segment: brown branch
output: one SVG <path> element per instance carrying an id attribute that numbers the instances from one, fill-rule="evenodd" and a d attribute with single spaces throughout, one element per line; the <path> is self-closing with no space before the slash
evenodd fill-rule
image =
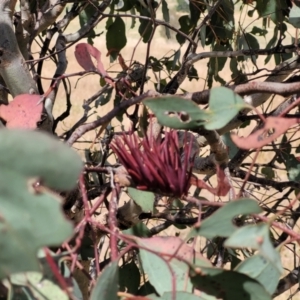
<path id="1" fill-rule="evenodd" d="M 92 130 L 104 124 L 106 124 L 110 122 L 117 114 L 135 104 L 137 104 L 144 100 L 145 98 L 150 97 L 155 97 L 159 95 L 161 95 L 160 94 L 154 91 L 149 91 L 137 97 L 136 97 L 120 103 L 120 105 L 119 105 L 114 108 L 107 114 L 101 118 L 97 120 L 90 123 L 84 124 L 77 128 L 72 134 L 66 143 L 71 146 L 74 142 L 75 142 L 87 132 Z"/>
<path id="2" fill-rule="evenodd" d="M 297 267 L 293 270 L 287 275 L 281 279 L 280 280 L 277 286 L 277 288 L 275 292 L 272 296 L 272 298 L 274 298 L 278 296 L 288 290 L 292 287 L 297 284 L 299 284 L 299 267 Z"/>
<path id="3" fill-rule="evenodd" d="M 272 187 L 277 190 L 280 191 L 288 187 L 291 187 L 295 189 L 300 189 L 300 183 L 293 181 L 283 181 L 279 182 L 265 178 L 259 177 L 253 175 L 249 175 L 248 181 L 254 183 L 259 184 L 263 186 L 268 186 Z M 232 176 L 244 179 L 246 178 L 246 172 L 240 169 L 236 170 L 237 169 L 230 169 Z"/>
<path id="4" fill-rule="evenodd" d="M 55 22 L 58 17 L 62 12 L 66 5 L 67 4 L 62 2 L 64 1 L 56 0 L 48 0 L 50 1 L 46 1 L 46 3 L 42 8 L 40 12 L 38 12 L 38 17 L 35 24 L 34 29 L 32 32 L 31 37 L 31 43 L 35 37 L 36 36 L 44 30 L 45 30 L 51 25 Z"/>
<path id="5" fill-rule="evenodd" d="M 248 95 L 255 93 L 262 93 L 275 94 L 283 96 L 288 96 L 300 92 L 300 82 L 290 83 L 266 82 L 258 82 L 255 81 L 247 83 L 238 85 L 226 86 L 241 96 Z M 205 90 L 200 92 L 188 93 L 182 95 L 184 98 L 193 100 L 196 104 L 203 105 L 208 104 L 209 98 L 209 94 L 210 90 Z"/>

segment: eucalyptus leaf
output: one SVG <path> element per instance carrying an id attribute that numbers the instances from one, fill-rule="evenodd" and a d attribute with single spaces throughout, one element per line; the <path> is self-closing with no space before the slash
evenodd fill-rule
<path id="1" fill-rule="evenodd" d="M 226 205 L 219 209 L 208 218 L 204 220 L 198 228 L 193 228 L 188 236 L 190 238 L 198 235 L 203 236 L 207 238 L 212 238 L 217 236 L 222 237 L 228 237 L 232 235 L 232 233 L 239 228 L 232 223 L 233 218 L 239 215 L 243 215 L 255 213 L 260 213 L 261 209 L 255 200 L 249 199 L 240 199 L 235 201 L 227 203 Z"/>
<path id="2" fill-rule="evenodd" d="M 181 291 L 178 291 L 174 294 L 176 295 L 176 299 L 181 300 L 179 299 L 186 300 L 217 300 L 217 298 L 213 296 L 205 294 L 202 291 L 200 295 L 197 295 Z M 148 298 L 152 300 L 173 300 L 173 293 L 171 292 L 166 292 L 160 297 L 159 297 L 155 295 L 147 295 L 147 299 Z"/>
<path id="3" fill-rule="evenodd" d="M 137 204 L 142 208 L 143 212 L 153 212 L 154 206 L 155 197 L 154 193 L 151 192 L 138 190 L 130 187 L 128 189 L 128 193 L 129 195 L 134 201 Z"/>
<path id="4" fill-rule="evenodd" d="M 196 261 L 198 266 L 210 266 L 210 263 L 198 253 L 194 253 L 193 248 L 186 244 L 180 239 L 175 237 L 154 237 L 146 239 L 137 239 L 136 241 L 139 246 L 143 246 L 140 249 L 140 256 L 144 271 L 147 273 L 149 280 L 157 292 L 161 295 L 166 292 L 172 291 L 173 287 L 172 282 L 172 274 L 174 274 L 176 281 L 176 291 L 185 291 L 192 292 L 192 286 L 188 277 L 187 278 L 188 266 L 183 260 L 174 257 L 166 260 L 164 256 L 153 253 L 153 251 L 157 253 L 163 253 L 171 255 L 171 258 L 176 252 L 176 256 L 192 263 Z"/>
<path id="5" fill-rule="evenodd" d="M 177 96 L 164 96 L 162 97 L 153 98 L 144 100 L 145 105 L 149 107 L 154 113 L 158 119 L 159 123 L 165 126 L 178 129 L 185 129 L 196 128 L 200 126 L 206 118 L 207 112 L 200 109 L 194 102 L 182 98 Z"/>
<path id="6" fill-rule="evenodd" d="M 0 239 L 0 279 L 16 272 L 39 271 L 40 267 L 37 258 L 37 252 L 41 247 L 59 245 L 73 234 L 73 226 L 66 219 L 62 213 L 59 197 L 47 189 L 47 186 L 55 190 L 68 190 L 74 187 L 82 168 L 82 162 L 79 156 L 71 149 L 56 139 L 43 133 L 23 130 L 0 130 L 0 165 L 1 169 L 0 178 L 0 201 L 1 213 L 0 228 L 1 232 Z"/>
<path id="7" fill-rule="evenodd" d="M 126 31 L 125 24 L 122 18 L 118 17 L 116 17 L 114 21 L 107 27 L 106 40 L 106 42 L 107 50 L 110 51 L 110 55 L 114 58 L 116 58 L 122 48 L 123 49 L 126 45 L 127 44 Z"/>
<path id="8" fill-rule="evenodd" d="M 270 237 L 269 229 L 270 231 L 269 225 L 265 223 L 261 224 L 244 226 L 235 230 L 229 238 L 225 241 L 224 245 L 225 247 L 242 248 L 250 248 L 255 250 L 259 250 L 259 254 L 267 261 L 272 264 L 273 267 L 277 269 L 280 274 L 283 272 L 283 268 L 282 268 L 280 256 L 277 250 L 273 246 Z"/>
<path id="9" fill-rule="evenodd" d="M 238 113 L 242 109 L 248 107 L 248 106 L 240 96 L 235 93 L 230 89 L 223 87 L 218 87 L 211 89 L 210 93 L 209 102 L 209 110 L 207 120 L 205 124 L 205 128 L 211 130 L 219 129 L 223 127 L 229 123 Z"/>
<path id="10" fill-rule="evenodd" d="M 270 300 L 272 299 L 269 293 L 265 290 L 263 286 L 249 276 L 234 271 L 230 271 L 217 268 L 211 268 L 203 267 L 199 269 L 199 275 L 191 270 L 191 280 L 195 288 L 196 288 L 210 295 L 212 295 L 218 298 L 231 300 L 236 299 L 259 300 Z"/>
<path id="11" fill-rule="evenodd" d="M 120 267 L 119 268 L 119 280 L 120 290 L 125 292 L 126 291 L 127 293 L 136 294 L 139 288 L 140 284 L 141 275 L 139 269 L 134 261 L 133 260 L 130 262 L 125 264 Z"/>
<path id="12" fill-rule="evenodd" d="M 264 286 L 267 292 L 272 295 L 276 291 L 279 280 L 281 276 L 281 272 L 271 263 L 263 256 L 259 254 L 250 257 L 246 259 L 238 265 L 235 269 L 235 271 L 245 274 L 256 280 Z"/>
<path id="13" fill-rule="evenodd" d="M 289 23 L 291 24 L 296 28 L 300 28 L 300 7 L 296 5 L 293 5 L 290 11 L 289 16 Z"/>
<path id="14" fill-rule="evenodd" d="M 117 294 L 118 292 L 119 273 L 118 266 L 118 261 L 114 261 L 104 268 L 103 272 L 101 273 L 91 294 L 90 300 L 118 300 L 119 298 Z"/>
<path id="15" fill-rule="evenodd" d="M 12 292 L 14 296 L 13 299 L 20 299 L 17 297 L 26 297 L 25 299 L 53 300 L 57 299 L 64 300 L 68 300 L 69 298 L 65 292 L 56 284 L 48 279 L 44 278 L 43 274 L 39 272 L 29 272 L 25 273 L 16 274 L 11 277 L 11 280 L 13 284 L 13 288 Z M 28 298 L 24 295 L 29 294 L 36 298 Z"/>

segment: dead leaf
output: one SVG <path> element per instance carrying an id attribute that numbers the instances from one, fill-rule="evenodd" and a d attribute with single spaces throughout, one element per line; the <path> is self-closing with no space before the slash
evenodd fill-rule
<path id="1" fill-rule="evenodd" d="M 251 134 L 247 137 L 239 137 L 235 134 L 231 135 L 232 140 L 239 148 L 244 149 L 260 148 L 270 143 L 288 130 L 292 126 L 300 122 L 300 119 L 294 118 L 272 117 L 268 117 L 265 123 L 263 128 L 258 130 Z"/>
<path id="2" fill-rule="evenodd" d="M 7 105 L 0 105 L 0 117 L 6 121 L 6 128 L 14 128 L 33 129 L 37 128 L 37 124 L 41 119 L 43 108 L 42 96 L 38 95 L 26 94 L 22 94 L 17 96 Z"/>

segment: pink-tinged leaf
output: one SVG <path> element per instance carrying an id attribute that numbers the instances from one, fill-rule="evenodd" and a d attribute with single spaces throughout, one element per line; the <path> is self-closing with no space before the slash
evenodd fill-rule
<path id="1" fill-rule="evenodd" d="M 33 129 L 37 128 L 37 124 L 41 119 L 43 108 L 42 96 L 38 95 L 22 94 L 17 96 L 7 105 L 0 105 L 0 117 L 6 121 L 6 128 L 14 128 Z"/>
<path id="2" fill-rule="evenodd" d="M 196 260 L 201 261 L 206 265 L 211 265 L 209 261 L 202 256 L 199 252 L 195 252 L 193 248 L 185 243 L 183 240 L 178 237 L 174 237 L 168 236 L 170 237 L 161 237 L 141 238 L 137 238 L 136 241 L 138 245 L 143 247 L 143 248 L 162 253 L 161 257 L 162 256 L 166 255 L 165 258 L 169 260 L 171 258 L 177 258 L 192 262 L 196 259 Z"/>
<path id="3" fill-rule="evenodd" d="M 218 184 L 216 188 L 214 188 L 208 185 L 207 183 L 193 175 L 190 180 L 190 183 L 195 186 L 202 189 L 206 189 L 213 194 L 217 196 L 226 196 L 228 193 L 230 189 L 230 185 L 227 178 L 226 177 L 223 169 L 222 169 L 217 166 L 217 178 Z"/>
<path id="4" fill-rule="evenodd" d="M 96 69 L 103 75 L 101 76 L 106 76 L 107 74 L 101 61 L 101 52 L 97 49 L 91 45 L 87 43 L 81 43 L 76 45 L 75 52 L 75 56 L 77 60 L 77 61 L 82 68 L 87 71 L 91 71 Z M 91 58 L 91 56 L 95 58 L 97 62 L 97 66 L 96 68 Z"/>
<path id="5" fill-rule="evenodd" d="M 149 281 L 155 288 L 157 292 L 161 295 L 172 290 L 185 291 L 191 291 L 193 287 L 189 279 L 189 265 L 197 265 L 197 267 L 211 267 L 211 263 L 201 255 L 200 251 L 196 251 L 193 247 L 189 245 L 178 237 L 153 237 L 151 238 L 134 238 L 140 250 L 140 259 L 143 265 L 143 269 L 148 276 Z M 186 297 L 176 297 L 176 299 L 186 299 Z"/>
<path id="6" fill-rule="evenodd" d="M 235 134 L 231 135 L 232 140 L 239 148 L 244 149 L 260 148 L 270 143 L 288 130 L 292 126 L 300 122 L 300 119 L 294 118 L 270 117 L 268 117 L 265 123 L 263 128 L 258 130 L 251 134 L 247 137 L 239 137 Z"/>

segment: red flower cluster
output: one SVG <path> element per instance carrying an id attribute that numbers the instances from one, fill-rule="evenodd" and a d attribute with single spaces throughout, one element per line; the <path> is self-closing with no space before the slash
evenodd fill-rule
<path id="1" fill-rule="evenodd" d="M 169 132 L 165 132 L 164 140 L 160 141 L 149 140 L 147 137 L 140 139 L 135 134 L 127 135 L 124 134 L 120 137 L 115 138 L 112 142 L 110 146 L 113 151 L 117 156 L 120 162 L 126 169 L 138 189 L 145 190 L 150 190 L 159 193 L 176 197 L 180 197 L 187 194 L 190 186 L 190 182 L 194 157 L 190 157 L 192 148 L 192 140 L 187 141 L 186 137 L 183 149 L 183 155 L 181 155 L 177 131 L 173 130 Z"/>

